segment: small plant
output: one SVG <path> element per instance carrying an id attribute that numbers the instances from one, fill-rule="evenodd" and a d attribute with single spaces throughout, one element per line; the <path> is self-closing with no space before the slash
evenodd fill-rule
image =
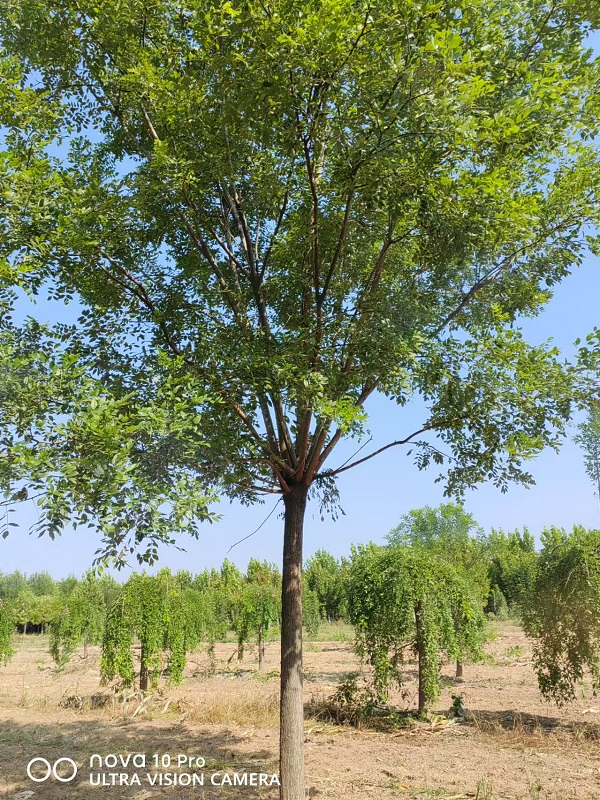
<path id="1" fill-rule="evenodd" d="M 464 717 L 463 696 L 460 694 L 456 695 L 452 694 L 452 704 L 450 710 L 451 715 L 454 717 Z"/>
<path id="2" fill-rule="evenodd" d="M 374 688 L 369 686 L 358 686 L 359 673 L 354 672 L 348 674 L 340 683 L 328 705 L 328 709 L 332 717 L 339 723 L 358 726 L 373 715 L 379 704 L 377 694 Z"/>
<path id="3" fill-rule="evenodd" d="M 512 658 L 521 658 L 525 652 L 524 648 L 520 645 L 515 645 L 505 649 L 505 656 Z"/>
<path id="4" fill-rule="evenodd" d="M 485 778 L 481 778 L 478 782 L 476 791 L 475 800 L 490 800 L 493 796 L 493 791 L 491 782 Z"/>
<path id="5" fill-rule="evenodd" d="M 531 800 L 538 800 L 542 797 L 542 793 L 544 789 L 543 785 L 538 779 L 530 784 L 529 789 L 529 793 Z"/>

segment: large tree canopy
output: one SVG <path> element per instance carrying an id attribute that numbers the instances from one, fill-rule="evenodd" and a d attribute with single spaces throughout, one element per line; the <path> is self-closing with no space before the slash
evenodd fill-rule
<path id="1" fill-rule="evenodd" d="M 520 315 L 536 315 L 556 284 L 580 261 L 598 216 L 598 64 L 584 42 L 588 29 L 599 24 L 597 5 L 586 0 L 471 0 L 462 3 L 341 0 L 256 2 L 76 0 L 0 0 L 0 120 L 6 140 L 0 160 L 0 276 L 4 283 L 5 371 L 25 358 L 32 398 L 23 413 L 24 393 L 0 408 L 5 453 L 0 467 L 3 483 L 16 500 L 31 487 L 51 496 L 50 533 L 71 517 L 96 520 L 118 556 L 130 536 L 167 538 L 206 515 L 207 492 L 213 488 L 252 503 L 265 492 L 283 493 L 285 503 L 282 708 L 294 708 L 285 752 L 301 752 L 301 574 L 302 522 L 310 486 L 327 502 L 335 499 L 334 477 L 376 453 L 340 465 L 329 458 L 341 438 L 363 432 L 366 400 L 377 390 L 403 406 L 418 394 L 429 409 L 417 431 L 399 424 L 387 446 L 414 443 L 418 468 L 446 459 L 449 491 L 489 479 L 504 489 L 510 480 L 531 481 L 522 461 L 556 441 L 570 412 L 572 385 L 554 349 L 526 344 L 512 322 Z M 99 386 L 96 406 L 75 390 L 64 404 L 40 389 L 45 369 L 27 358 L 31 329 L 19 336 L 8 320 L 16 286 L 33 295 L 80 303 L 78 324 L 60 326 L 49 343 L 51 379 L 61 368 Z M 113 489 L 105 491 L 102 476 L 86 484 L 85 440 L 96 444 Z M 283 794 L 296 800 L 303 796 L 300 771 L 282 756 Z M 97 416 L 103 404 L 116 404 L 117 415 Z M 115 491 L 124 495 L 118 512 L 109 510 Z"/>

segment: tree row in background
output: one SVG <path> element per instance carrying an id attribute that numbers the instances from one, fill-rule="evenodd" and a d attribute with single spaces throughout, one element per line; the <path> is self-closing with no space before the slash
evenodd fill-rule
<path id="1" fill-rule="evenodd" d="M 195 575 L 183 570 L 174 574 L 165 568 L 155 575 L 134 574 L 122 585 L 109 576 L 97 577 L 90 571 L 80 580 L 72 577 L 56 582 L 45 572 L 27 577 L 18 572 L 0 575 L 0 663 L 6 663 L 13 654 L 13 633 L 48 633 L 50 652 L 58 667 L 65 667 L 78 648 L 82 648 L 82 658 L 87 659 L 89 645 L 102 645 L 101 674 L 104 683 L 118 676 L 126 686 L 137 682 L 144 691 L 162 674 L 174 683 L 181 682 L 187 655 L 206 642 L 210 657 L 214 659 L 214 644 L 232 631 L 237 641 L 237 654 L 241 661 L 246 643 L 256 642 L 260 669 L 264 667 L 265 644 L 270 627 L 281 625 L 281 576 L 279 570 L 268 562 L 251 559 L 245 575 L 227 559 L 219 570 L 211 569 Z M 319 598 L 304 580 L 305 628 L 309 636 L 315 634 L 321 620 Z M 134 649 L 139 646 L 139 674 L 135 669 Z"/>
<path id="2" fill-rule="evenodd" d="M 463 676 L 463 663 L 481 658 L 487 618 L 514 616 L 533 640 L 534 664 L 543 695 L 560 703 L 574 698 L 578 683 L 589 677 L 593 690 L 600 688 L 600 533 L 575 526 L 571 532 L 552 527 L 541 533 L 541 550 L 536 553 L 534 537 L 526 530 L 484 532 L 460 506 L 449 502 L 436 509 L 427 507 L 409 512 L 389 534 L 385 546 L 370 544 L 353 547 L 350 559 L 338 559 L 321 549 L 306 562 L 303 579 L 304 627 L 309 637 L 316 636 L 321 622 L 349 621 L 354 627 L 356 650 L 366 664 L 376 702 L 385 702 L 392 685 L 402 685 L 409 661 L 418 663 L 418 711 L 424 711 L 440 694 L 442 660 L 454 660 L 457 678 Z M 181 682 L 188 654 L 205 645 L 214 666 L 214 644 L 233 634 L 239 661 L 247 644 L 256 645 L 259 671 L 265 667 L 265 642 L 281 621 L 281 576 L 275 565 L 252 558 L 244 574 L 227 559 L 220 568 L 194 574 L 163 569 L 157 575 L 134 574 L 122 585 L 107 575 L 55 581 L 47 574 L 0 574 L 0 663 L 7 663 L 13 652 L 13 633 L 49 632 L 50 653 L 59 668 L 65 666 L 79 647 L 87 660 L 89 645 L 102 645 L 101 675 L 104 682 L 118 678 L 127 686 L 137 684 L 144 692 L 162 676 L 175 683 Z"/>

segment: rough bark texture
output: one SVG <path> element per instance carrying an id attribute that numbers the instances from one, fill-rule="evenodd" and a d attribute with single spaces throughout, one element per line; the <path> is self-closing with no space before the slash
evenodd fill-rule
<path id="1" fill-rule="evenodd" d="M 415 616 L 418 662 L 418 711 L 421 712 L 425 711 L 426 707 L 425 681 L 424 677 L 425 665 L 425 651 L 423 638 L 422 621 L 422 607 L 420 602 L 415 607 Z"/>
<path id="2" fill-rule="evenodd" d="M 305 800 L 304 772 L 304 740 L 302 650 L 302 549 L 303 527 L 307 498 L 306 487 L 297 487 L 284 497 L 285 513 L 282 588 L 281 669 L 280 732 L 280 756 L 281 800 Z"/>
<path id="3" fill-rule="evenodd" d="M 463 663 L 461 660 L 457 660 L 456 665 L 456 677 L 458 678 L 462 678 L 463 676 Z"/>

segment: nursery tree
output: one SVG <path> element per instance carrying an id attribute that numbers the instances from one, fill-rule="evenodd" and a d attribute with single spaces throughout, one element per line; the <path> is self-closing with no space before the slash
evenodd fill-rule
<path id="1" fill-rule="evenodd" d="M 259 672 L 263 669 L 265 653 L 265 635 L 270 624 L 279 620 L 281 616 L 281 577 L 277 568 L 273 565 L 253 558 L 249 562 L 245 578 L 238 586 L 236 601 L 235 627 L 238 638 L 238 651 L 243 653 L 243 645 L 252 634 L 257 636 Z"/>
<path id="2" fill-rule="evenodd" d="M 411 511 L 403 517 L 399 525 L 391 531 L 386 538 L 392 544 L 401 544 L 424 549 L 453 566 L 472 587 L 475 594 L 479 595 L 482 610 L 487 602 L 490 588 L 488 572 L 489 562 L 483 543 L 480 539 L 483 531 L 471 515 L 465 512 L 461 505 L 446 502 L 435 509 L 428 507 Z M 456 677 L 462 677 L 463 673 L 462 657 L 458 657 L 456 664 Z"/>
<path id="3" fill-rule="evenodd" d="M 101 665 L 101 674 L 103 681 L 112 680 L 117 674 L 128 687 L 134 682 L 135 675 L 132 646 L 135 637 L 140 643 L 139 689 L 147 692 L 151 681 L 155 683 L 166 655 L 165 672 L 174 683 L 180 682 L 186 661 L 186 640 L 190 630 L 195 631 L 195 625 L 186 612 L 190 611 L 191 605 L 184 602 L 180 585 L 168 570 L 161 570 L 158 575 L 134 574 L 124 586 L 120 595 L 108 611 L 104 632 Z"/>
<path id="4" fill-rule="evenodd" d="M 484 617 L 480 597 L 473 587 L 460 573 L 434 553 L 423 549 L 394 545 L 384 548 L 371 545 L 356 548 L 353 552 L 348 594 L 350 620 L 356 628 L 358 653 L 372 666 L 374 686 L 381 700 L 385 700 L 391 683 L 402 684 L 407 651 L 416 655 L 418 663 L 418 709 L 421 713 L 441 692 L 440 663 L 442 655 L 458 660 L 465 651 L 474 658 L 480 655 L 483 638 Z"/>
<path id="5" fill-rule="evenodd" d="M 593 692 L 600 690 L 600 530 L 588 531 L 576 525 L 571 533 L 555 529 L 546 532 L 543 549 L 536 564 L 535 576 L 522 611 L 524 629 L 534 640 L 533 654 L 534 664 L 542 694 L 560 704 L 574 699 L 577 686 L 589 671 Z"/>
<path id="6" fill-rule="evenodd" d="M 391 447 L 413 443 L 418 468 L 445 461 L 449 492 L 489 479 L 504 490 L 510 480 L 532 482 L 522 462 L 559 440 L 574 391 L 554 349 L 525 344 L 513 321 L 539 312 L 554 287 L 581 259 L 587 233 L 597 220 L 597 65 L 583 40 L 598 20 L 597 5 L 583 0 L 434 3 L 429 1 L 214 2 L 50 0 L 1 0 L 0 123 L 3 127 L 0 275 L 9 286 L 59 302 L 74 299 L 78 322 L 51 332 L 29 321 L 21 332 L 11 327 L 11 290 L 4 298 L 0 423 L 6 449 L 0 460 L 0 474 L 11 504 L 32 495 L 43 505 L 39 531 L 56 535 L 68 520 L 96 524 L 105 536 L 105 552 L 119 560 L 146 537 L 154 559 L 157 545 L 185 529 L 195 535 L 213 489 L 250 503 L 271 492 L 284 496 L 281 719 L 282 798 L 304 798 L 302 671 L 302 531 L 309 491 L 329 508 L 336 503 L 335 477 Z M 331 462 L 338 442 L 365 430 L 365 402 L 378 391 L 398 404 L 398 425 L 389 441 L 356 459 Z M 426 402 L 422 423 L 409 429 L 401 410 L 415 394 Z"/>
<path id="7" fill-rule="evenodd" d="M 489 559 L 489 576 L 492 589 L 491 597 L 493 598 L 495 586 L 512 612 L 520 610 L 527 601 L 528 593 L 535 569 L 537 557 L 534 538 L 527 528 L 510 532 L 492 528 L 491 532 L 483 538 Z"/>
<path id="8" fill-rule="evenodd" d="M 308 588 L 316 592 L 319 602 L 321 617 L 328 620 L 336 620 L 343 616 L 344 610 L 344 588 L 340 563 L 329 553 L 324 550 L 320 549 L 311 557 L 307 561 L 305 565 L 305 575 Z"/>
<path id="9" fill-rule="evenodd" d="M 319 599 L 317 592 L 311 589 L 305 577 L 303 575 L 302 588 L 302 598 L 303 624 L 309 638 L 313 638 L 318 635 L 321 619 Z"/>
<path id="10" fill-rule="evenodd" d="M 0 573 L 0 598 L 7 599 L 14 599 L 19 593 L 27 588 L 27 581 L 26 576 L 16 570 L 14 573 Z"/>
<path id="11" fill-rule="evenodd" d="M 62 666 L 69 661 L 78 645 L 83 642 L 84 651 L 83 658 L 88 659 L 88 646 L 97 644 L 102 641 L 106 614 L 105 596 L 101 582 L 90 571 L 72 590 L 50 624 L 50 652 L 57 665 Z"/>
<path id="12" fill-rule="evenodd" d="M 27 587 L 25 590 L 20 591 L 16 597 L 11 601 L 15 617 L 15 621 L 23 627 L 23 633 L 28 634 L 30 624 L 38 628 L 38 632 L 44 632 L 44 627 L 52 622 L 60 606 L 60 601 L 58 595 L 37 595 Z"/>
<path id="13" fill-rule="evenodd" d="M 14 613 L 8 600 L 0 598 L 0 665 L 4 665 L 9 661 L 13 654 L 12 644 L 15 627 Z"/>

